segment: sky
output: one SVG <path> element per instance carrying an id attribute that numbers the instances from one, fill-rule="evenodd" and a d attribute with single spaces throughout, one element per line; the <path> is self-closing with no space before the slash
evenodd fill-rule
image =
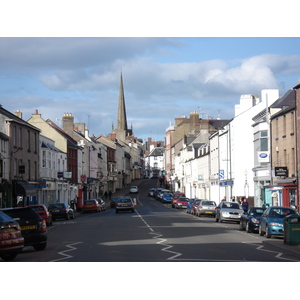
<path id="1" fill-rule="evenodd" d="M 132 0 L 124 1 L 114 0 L 104 4 L 94 0 L 78 1 L 22 1 L 18 0 L 3 4 L 0 22 L 0 105 L 12 112 L 20 110 L 27 121 L 37 109 L 44 120 L 50 119 L 60 126 L 63 113 L 72 113 L 75 122 L 84 123 L 88 126 L 90 135 L 107 135 L 116 127 L 120 79 L 122 72 L 128 126 L 133 128 L 135 137 L 145 140 L 149 137 L 163 141 L 167 127 L 174 124 L 174 119 L 189 115 L 196 110 L 202 118 L 215 118 L 230 119 L 234 117 L 234 109 L 242 94 L 260 94 L 262 89 L 279 89 L 280 95 L 297 85 L 300 74 L 300 39 L 298 35 L 297 12 L 295 1 L 287 0 L 284 7 L 273 2 L 254 1 L 241 5 L 240 1 L 230 0 L 226 2 L 218 0 L 200 6 L 198 1 L 186 0 L 184 7 L 181 1 L 153 1 L 151 5 L 141 6 L 139 1 Z M 272 3 L 272 12 L 268 7 Z M 282 24 L 288 24 L 288 30 Z"/>
<path id="2" fill-rule="evenodd" d="M 167 126 L 174 124 L 174 119 L 198 110 L 201 118 L 215 118 L 230 119 L 234 117 L 234 106 L 239 103 L 240 94 L 260 94 L 262 89 L 279 89 L 280 95 L 297 85 L 300 74 L 300 37 L 274 37 L 99 37 L 1 37 L 0 42 L 0 103 L 6 109 L 12 112 L 19 110 L 23 113 L 23 119 L 27 121 L 37 108 L 43 119 L 50 119 L 60 126 L 63 113 L 72 113 L 75 122 L 84 123 L 89 127 L 89 133 L 96 136 L 109 134 L 117 123 L 117 113 L 121 71 L 123 80 L 128 126 L 133 128 L 134 135 L 144 140 L 151 136 L 154 140 L 163 140 Z"/>

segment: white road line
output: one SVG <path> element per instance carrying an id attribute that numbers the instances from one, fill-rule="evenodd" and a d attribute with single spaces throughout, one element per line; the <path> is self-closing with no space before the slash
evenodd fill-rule
<path id="1" fill-rule="evenodd" d="M 73 251 L 77 249 L 78 248 L 72 246 L 75 245 L 82 243 L 83 242 L 76 242 L 78 243 L 74 243 L 66 245 L 66 247 L 71 248 L 60 252 L 58 252 L 58 254 L 64 256 L 64 257 L 54 260 L 50 261 L 53 262 L 65 260 L 69 258 L 70 258 L 74 257 L 68 254 L 66 254 L 66 252 Z"/>
<path id="2" fill-rule="evenodd" d="M 269 250 L 265 249 L 263 249 L 264 247 L 263 245 L 259 246 L 256 245 L 258 244 L 247 243 L 249 242 L 243 242 L 243 243 L 255 246 L 257 246 L 256 250 L 264 251 L 266 252 L 275 253 L 273 254 L 277 253 L 277 255 L 275 257 L 279 259 L 291 261 L 298 262 L 298 260 L 295 260 L 282 257 L 283 253 L 276 251 Z"/>

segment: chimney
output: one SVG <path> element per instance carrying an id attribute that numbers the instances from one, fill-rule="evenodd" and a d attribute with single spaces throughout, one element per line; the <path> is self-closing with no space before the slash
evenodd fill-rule
<path id="1" fill-rule="evenodd" d="M 74 118 L 71 113 L 64 113 L 63 117 L 62 118 L 62 129 L 66 132 L 68 133 L 69 132 L 73 131 L 74 127 Z"/>
<path id="2" fill-rule="evenodd" d="M 15 113 L 16 116 L 22 119 L 22 112 L 19 110 L 18 109 Z"/>

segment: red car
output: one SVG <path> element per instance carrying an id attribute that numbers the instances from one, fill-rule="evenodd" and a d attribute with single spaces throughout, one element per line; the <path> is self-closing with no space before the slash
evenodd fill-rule
<path id="1" fill-rule="evenodd" d="M 86 200 L 83 205 L 82 209 L 82 213 L 89 212 L 100 212 L 102 209 L 100 205 L 96 199 L 89 199 L 91 200 Z"/>
<path id="2" fill-rule="evenodd" d="M 185 194 L 180 192 L 177 192 L 173 193 L 172 207 L 174 207 L 172 208 L 176 207 L 178 198 L 183 197 L 185 197 Z"/>
<path id="3" fill-rule="evenodd" d="M 24 246 L 24 239 L 22 236 L 20 226 L 17 222 L 10 217 L 4 213 L 0 212 L 0 257 L 6 261 L 10 261 L 14 259 L 22 250 Z"/>
<path id="4" fill-rule="evenodd" d="M 182 208 L 187 208 L 189 198 L 183 197 L 179 198 L 178 198 L 176 203 L 175 208 L 184 209 Z"/>
<path id="5" fill-rule="evenodd" d="M 45 221 L 47 226 L 53 225 L 52 224 L 52 215 L 48 210 L 44 204 L 38 204 L 34 205 L 28 205 L 28 207 L 30 207 L 40 215 Z"/>

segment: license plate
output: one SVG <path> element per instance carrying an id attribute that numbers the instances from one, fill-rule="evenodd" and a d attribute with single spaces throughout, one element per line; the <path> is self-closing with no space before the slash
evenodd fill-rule
<path id="1" fill-rule="evenodd" d="M 36 229 L 36 226 L 34 225 L 28 225 L 26 226 L 21 226 L 21 230 L 25 230 Z"/>
<path id="2" fill-rule="evenodd" d="M 230 215 L 230 218 L 239 218 L 239 216 L 234 215 Z"/>
<path id="3" fill-rule="evenodd" d="M 59 210 L 52 210 L 52 212 L 59 212 Z"/>
<path id="4" fill-rule="evenodd" d="M 13 228 L 4 228 L 3 231 L 4 233 L 15 232 L 15 229 Z"/>
<path id="5" fill-rule="evenodd" d="M 213 212 L 209 211 L 204 212 L 207 214 L 211 214 Z"/>
<path id="6" fill-rule="evenodd" d="M 126 204 L 123 204 L 120 206 L 125 207 L 130 206 Z"/>

